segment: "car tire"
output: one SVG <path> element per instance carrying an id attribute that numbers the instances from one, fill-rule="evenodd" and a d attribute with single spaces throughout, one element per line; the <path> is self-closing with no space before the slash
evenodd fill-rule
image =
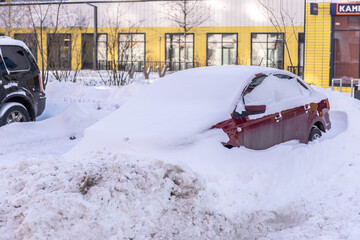
<path id="1" fill-rule="evenodd" d="M 322 135 L 321 131 L 318 127 L 314 126 L 315 127 L 312 127 L 309 137 L 309 141 L 313 141 L 320 138 Z"/>
<path id="2" fill-rule="evenodd" d="M 27 122 L 31 119 L 26 107 L 19 103 L 10 102 L 12 103 L 5 103 L 2 108 L 1 112 L 0 121 L 0 126 L 2 126 L 13 123 L 18 122 Z"/>

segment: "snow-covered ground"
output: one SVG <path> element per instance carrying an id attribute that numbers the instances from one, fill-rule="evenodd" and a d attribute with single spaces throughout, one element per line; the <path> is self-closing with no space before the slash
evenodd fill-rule
<path id="1" fill-rule="evenodd" d="M 116 110 L 148 85 L 144 84 L 133 84 L 122 88 L 110 87 L 92 87 L 79 84 L 50 82 L 47 91 L 47 108 L 37 122 L 10 125 L 0 128 L 0 239 L 191 239 L 259 239 L 263 240 L 318 239 L 345 239 L 356 240 L 360 238 L 360 185 L 358 180 L 360 175 L 360 101 L 352 99 L 348 95 L 319 88 L 330 99 L 332 128 L 318 141 L 308 144 L 300 144 L 295 141 L 284 143 L 263 151 L 256 151 L 243 148 L 226 149 L 219 143 L 224 138 L 222 131 L 214 131 L 194 143 L 158 151 L 141 152 L 133 151 L 116 151 L 95 147 L 85 154 L 78 155 L 85 129 Z M 116 124 L 107 127 L 116 129 Z"/>

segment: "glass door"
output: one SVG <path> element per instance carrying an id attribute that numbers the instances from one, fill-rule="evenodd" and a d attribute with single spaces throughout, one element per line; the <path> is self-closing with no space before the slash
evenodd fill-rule
<path id="1" fill-rule="evenodd" d="M 334 29 L 332 49 L 333 59 L 332 77 L 336 78 L 349 77 L 355 78 L 359 78 L 360 60 L 360 16 L 335 16 L 334 19 Z"/>
<path id="2" fill-rule="evenodd" d="M 334 34 L 334 74 L 334 78 L 340 78 L 345 76 L 348 77 L 359 78 L 359 51 L 360 31 L 336 31 Z"/>

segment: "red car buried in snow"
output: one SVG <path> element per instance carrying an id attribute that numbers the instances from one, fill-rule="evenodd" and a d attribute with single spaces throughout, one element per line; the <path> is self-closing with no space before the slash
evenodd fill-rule
<path id="1" fill-rule="evenodd" d="M 156 148 L 166 149 L 183 148 L 196 144 L 206 138 L 222 142 L 227 148 L 243 146 L 254 149 L 264 149 L 289 140 L 299 140 L 302 144 L 321 136 L 321 132 L 331 128 L 329 117 L 329 103 L 326 96 L 320 92 L 315 90 L 295 75 L 283 70 L 254 66 L 212 66 L 185 70 L 170 74 L 145 87 L 135 96 L 127 101 L 114 113 L 87 129 L 83 144 L 93 148 L 101 146 L 108 148 L 136 151 L 143 151 Z M 106 127 L 115 123 L 117 127 L 113 128 Z"/>
<path id="2" fill-rule="evenodd" d="M 329 102 L 326 97 L 313 89 L 301 79 L 292 74 L 282 73 L 269 74 L 258 73 L 254 77 L 244 89 L 239 100 L 238 104 L 232 114 L 230 119 L 220 122 L 211 128 L 221 128 L 229 136 L 229 141 L 222 144 L 229 148 L 243 146 L 253 149 L 265 149 L 280 143 L 292 140 L 298 140 L 303 144 L 321 137 L 322 133 L 331 128 L 331 123 L 329 117 Z"/>

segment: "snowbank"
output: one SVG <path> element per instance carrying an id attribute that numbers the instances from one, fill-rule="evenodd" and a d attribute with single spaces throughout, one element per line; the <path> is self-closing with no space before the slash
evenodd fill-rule
<path id="1" fill-rule="evenodd" d="M 90 104 L 94 117 L 88 117 L 88 100 L 97 95 L 105 99 L 109 95 L 100 93 L 92 95 L 90 87 L 83 102 L 77 100 L 59 103 L 77 102 L 55 118 L 37 122 L 27 126 L 44 129 L 43 133 L 33 132 L 19 124 L 7 127 L 0 131 L 0 141 L 7 147 L 0 149 L 0 206 L 0 235 L 3 240 L 34 239 L 228 239 L 294 240 L 303 239 L 341 239 L 358 240 L 360 233 L 359 197 L 360 187 L 358 181 L 360 170 L 360 102 L 340 93 L 316 88 L 330 98 L 332 129 L 319 140 L 307 145 L 292 141 L 261 151 L 255 151 L 243 148 L 225 149 L 220 143 L 225 134 L 219 130 L 204 133 L 195 141 L 190 141 L 186 144 L 170 146 L 159 151 L 132 151 L 128 148 L 116 148 L 117 141 L 111 142 L 117 136 L 107 139 L 93 135 L 91 128 L 88 135 L 98 146 L 82 144 L 78 146 L 85 150 L 87 154 L 59 156 L 49 149 L 65 147 L 63 142 L 50 143 L 52 136 L 63 137 L 69 142 L 68 136 L 78 130 L 80 138 L 87 125 L 106 114 L 97 109 L 96 104 Z M 119 134 L 118 121 L 110 122 L 110 115 L 104 122 L 104 136 Z M 111 99 L 131 99 L 131 93 L 126 98 L 121 90 L 104 102 L 103 109 L 112 106 Z M 31 157 L 26 155 L 29 147 L 39 149 L 44 144 L 50 151 Z M 14 145 L 19 146 L 14 153 L 9 157 L 8 151 Z M 27 134 L 25 142 L 17 142 L 22 134 Z M 107 144 L 114 146 L 115 151 L 103 149 Z M 16 135 L 11 128 L 18 128 L 21 134 Z M 59 124 L 63 124 L 63 130 L 55 128 Z M 6 138 L 14 144 L 6 145 Z M 8 163 L 9 159 L 14 160 L 12 164 Z"/>
<path id="2" fill-rule="evenodd" d="M 262 236 L 269 232 L 285 229 L 300 224 L 309 217 L 302 214 L 293 206 L 283 209 L 267 211 L 263 210 L 241 214 L 234 218 L 214 209 L 214 199 L 219 193 L 206 191 L 206 185 L 200 177 L 190 170 L 156 160 L 141 160 L 133 156 L 123 155 L 115 155 L 105 152 L 90 155 L 81 161 L 64 162 L 49 158 L 45 161 L 19 163 L 12 168 L 0 172 L 0 177 L 8 187 L 7 195 L 0 200 L 0 234 L 3 240 L 27 239 L 31 240 L 50 239 L 162 239 L 252 239 Z"/>

